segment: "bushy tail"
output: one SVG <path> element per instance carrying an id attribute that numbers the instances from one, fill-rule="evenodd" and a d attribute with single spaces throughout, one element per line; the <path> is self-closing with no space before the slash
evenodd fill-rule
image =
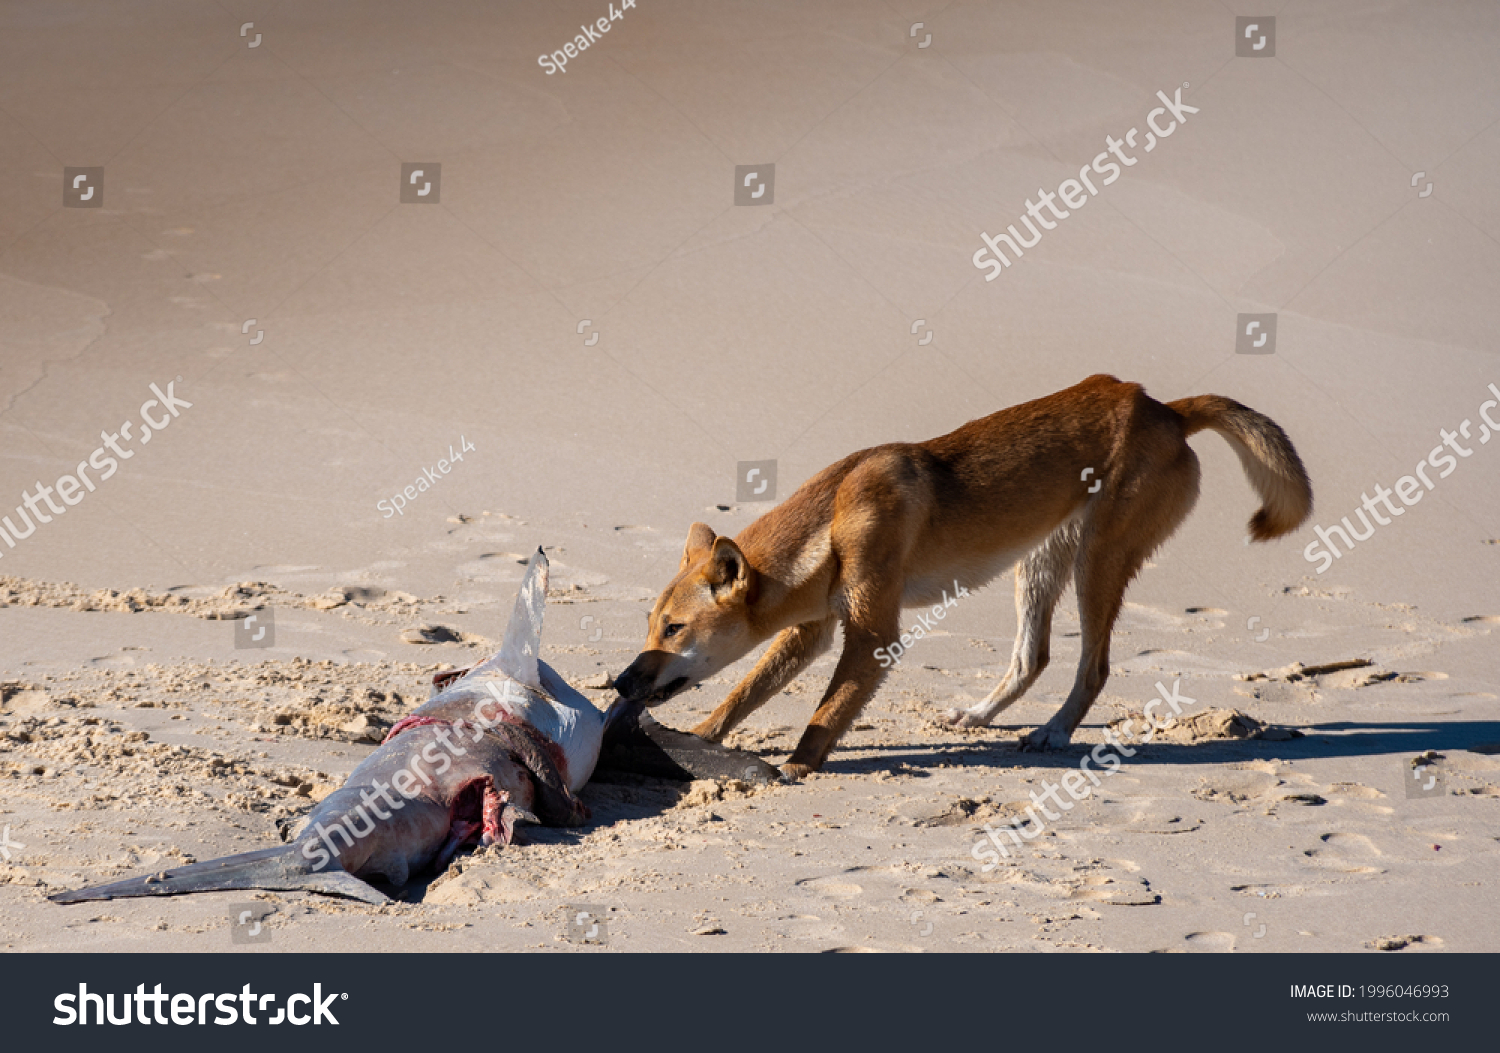
<path id="1" fill-rule="evenodd" d="M 294 844 L 177 867 L 152 875 L 56 894 L 49 897 L 54 903 L 68 903 L 237 889 L 305 890 L 357 899 L 371 903 L 388 903 L 388 897 L 364 882 L 335 867 L 316 872 Z"/>
<path id="2" fill-rule="evenodd" d="M 1200 395 L 1166 404 L 1182 417 L 1185 434 L 1189 436 L 1205 428 L 1216 431 L 1230 444 L 1239 458 L 1247 477 L 1261 499 L 1262 505 L 1249 521 L 1248 527 L 1251 540 L 1266 541 L 1288 534 L 1302 524 L 1312 512 L 1313 498 L 1310 480 L 1294 446 L 1282 428 L 1269 418 L 1231 399 L 1215 395 Z"/>

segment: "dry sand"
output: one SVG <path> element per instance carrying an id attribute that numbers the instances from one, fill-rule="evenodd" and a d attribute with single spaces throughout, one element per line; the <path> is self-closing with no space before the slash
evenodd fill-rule
<path id="1" fill-rule="evenodd" d="M 0 556 L 0 826 L 0 946 L 12 950 L 236 950 L 229 917 L 246 902 L 265 914 L 270 950 L 575 950 L 580 909 L 606 919 L 604 950 L 1500 950 L 1499 444 L 1478 442 L 1478 407 L 1499 377 L 1493 292 L 1500 277 L 1500 80 L 1494 6 L 1286 8 L 1271 61 L 1232 58 L 1233 17 L 1219 4 L 1080 6 L 1070 14 L 1015 5 L 696 5 L 640 0 L 600 43 L 549 78 L 535 62 L 603 4 L 275 6 L 243 15 L 139 4 L 129 21 L 35 2 L 0 11 L 0 515 L 77 465 L 169 381 L 190 407 L 80 501 Z M 544 657 L 604 706 L 695 518 L 732 535 L 771 506 L 736 500 L 736 462 L 775 458 L 778 495 L 862 445 L 929 436 L 1101 371 L 1142 382 L 1159 399 L 1222 392 L 1272 415 L 1298 443 L 1318 493 L 1313 522 L 1279 544 L 1242 546 L 1253 498 L 1229 449 L 1205 434 L 1200 507 L 1133 585 L 1113 640 L 1113 676 L 1071 751 L 1022 755 L 1014 740 L 1062 703 L 1079 651 L 1071 593 L 1056 620 L 1052 667 L 997 728 L 959 732 L 937 722 L 942 709 L 982 698 L 1004 672 L 1015 624 L 1008 574 L 964 601 L 895 670 L 823 772 L 796 786 L 676 785 L 623 776 L 584 789 L 595 821 L 581 830 L 530 829 L 532 844 L 475 853 L 383 909 L 305 894 L 234 893 L 59 907 L 48 892 L 279 843 L 425 693 L 430 673 L 494 649 L 528 552 L 544 544 L 553 564 Z M 1014 221 L 1037 186 L 1055 187 L 1185 80 L 1199 114 L 991 284 L 969 263 L 980 233 Z M 1194 702 L 1093 793 L 988 872 L 970 849 L 1146 705 L 1161 682 Z M 1301 550 L 1377 485 L 1390 487 L 1467 418 L 1473 450 L 1432 492 L 1319 575 Z M 833 670 L 826 656 L 730 742 L 784 761 Z M 691 727 L 749 667 L 748 659 L 657 713 L 668 724 Z M 105 166 L 103 209 L 60 208 L 63 166 Z M 397 203 L 402 162 L 441 163 L 441 201 L 429 209 Z M 773 205 L 732 206 L 733 166 L 776 163 Z M 1275 354 L 1235 355 L 1237 313 L 1277 313 Z M 274 617 L 274 647 L 234 646 L 249 613 Z M 439 478 L 396 516 L 379 507 L 428 468 Z M 1438 777 L 1432 792 L 1409 797 L 1412 770 Z M 235 35 L 253 17 L 261 47 Z"/>

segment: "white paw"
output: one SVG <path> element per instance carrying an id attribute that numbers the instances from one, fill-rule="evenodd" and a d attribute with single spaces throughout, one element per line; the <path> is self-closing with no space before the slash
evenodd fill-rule
<path id="1" fill-rule="evenodd" d="M 943 716 L 944 723 L 960 728 L 974 728 L 987 726 L 988 722 L 969 711 L 953 708 L 944 711 Z"/>
<path id="2" fill-rule="evenodd" d="M 1021 750 L 1040 752 L 1065 749 L 1071 744 L 1071 734 L 1063 728 L 1053 726 L 1049 724 L 1035 730 L 1020 739 Z"/>

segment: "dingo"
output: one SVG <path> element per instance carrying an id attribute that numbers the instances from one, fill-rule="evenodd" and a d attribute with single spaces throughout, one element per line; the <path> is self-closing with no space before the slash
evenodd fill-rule
<path id="1" fill-rule="evenodd" d="M 835 622 L 843 623 L 844 648 L 822 700 L 783 771 L 794 779 L 816 770 L 883 680 L 887 665 L 875 653 L 899 640 L 901 608 L 937 604 L 948 587 L 979 587 L 1015 563 L 1019 627 L 1007 675 L 983 703 L 947 715 L 958 726 L 983 727 L 1029 688 L 1048 663 L 1051 613 L 1070 578 L 1075 578 L 1081 624 L 1082 657 L 1067 701 L 1047 724 L 1022 738 L 1023 749 L 1066 747 L 1108 678 L 1110 634 L 1127 586 L 1149 555 L 1171 535 L 1198 497 L 1199 463 L 1185 439 L 1207 427 L 1231 444 L 1263 505 L 1249 521 L 1249 538 L 1260 542 L 1288 534 L 1306 520 L 1313 504 L 1309 478 L 1286 433 L 1269 418 L 1225 397 L 1204 395 L 1161 404 L 1135 384 L 1098 374 L 1067 390 L 989 415 L 927 442 L 886 444 L 854 453 L 819 473 L 731 541 L 700 522 L 691 527 L 678 571 L 651 611 L 646 648 L 615 681 L 622 697 L 655 705 L 706 679 L 775 634 L 774 641 L 749 674 L 693 732 L 715 743 L 781 689 L 831 644 Z"/>

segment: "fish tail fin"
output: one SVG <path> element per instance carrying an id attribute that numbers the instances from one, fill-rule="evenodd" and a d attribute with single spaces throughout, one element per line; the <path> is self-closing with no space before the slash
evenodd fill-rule
<path id="1" fill-rule="evenodd" d="M 316 871 L 297 846 L 293 844 L 176 867 L 150 875 L 61 893 L 48 897 L 53 902 L 64 904 L 81 902 L 222 890 L 257 889 L 288 891 L 303 890 L 351 898 L 374 904 L 389 903 L 388 896 L 341 869 L 327 867 Z"/>

